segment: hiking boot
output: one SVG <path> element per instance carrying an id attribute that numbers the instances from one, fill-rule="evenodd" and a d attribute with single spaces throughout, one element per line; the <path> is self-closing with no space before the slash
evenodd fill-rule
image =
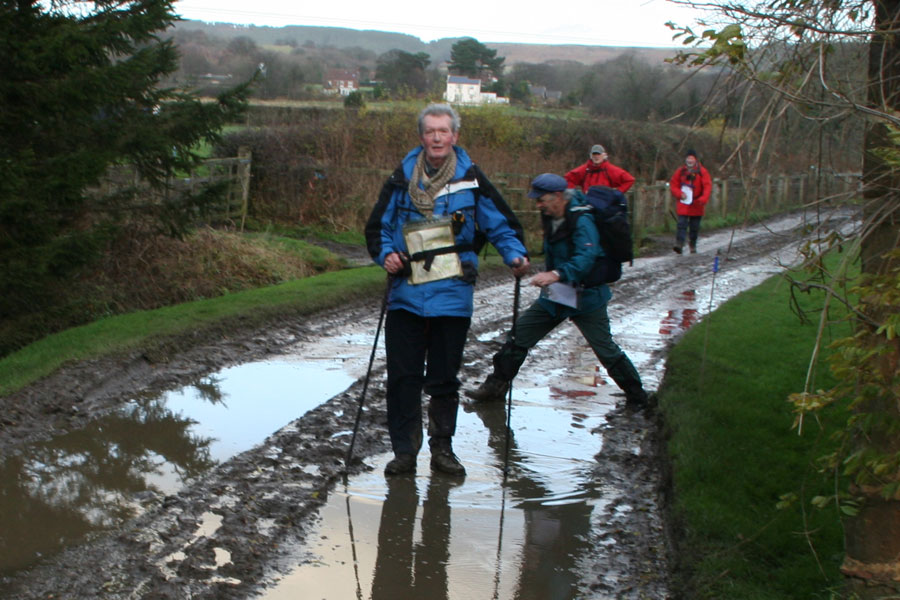
<path id="1" fill-rule="evenodd" d="M 463 476 L 466 474 L 466 470 L 452 450 L 450 440 L 445 438 L 435 439 L 433 438 L 430 444 L 431 454 L 431 466 L 432 470 L 442 472 L 450 475 Z"/>
<path id="2" fill-rule="evenodd" d="M 475 390 L 465 391 L 466 395 L 477 403 L 486 402 L 502 401 L 506 395 L 509 389 L 509 383 L 492 374 Z"/>
<path id="3" fill-rule="evenodd" d="M 643 395 L 630 397 L 626 396 L 625 408 L 627 412 L 636 413 L 641 412 L 646 416 L 650 416 L 654 411 L 658 404 L 658 399 L 655 393 L 649 393 L 644 392 Z"/>
<path id="4" fill-rule="evenodd" d="M 394 475 L 414 472 L 416 468 L 416 456 L 411 454 L 397 454 L 386 466 L 384 471 L 386 475 Z"/>
<path id="5" fill-rule="evenodd" d="M 678 245 L 677 245 L 673 247 L 673 251 L 678 254 L 682 254 L 682 246 Z"/>
<path id="6" fill-rule="evenodd" d="M 697 250 L 696 245 L 690 245 L 690 253 L 692 254 L 696 254 L 697 252 Z"/>
<path id="7" fill-rule="evenodd" d="M 431 468 L 433 470 L 456 476 L 464 476 L 466 472 L 465 468 L 451 450 L 445 450 L 441 449 L 432 454 L 431 461 Z"/>
<path id="8" fill-rule="evenodd" d="M 626 394 L 625 408 L 629 411 L 634 412 L 642 411 L 649 406 L 648 395 L 642 389 L 640 393 Z"/>

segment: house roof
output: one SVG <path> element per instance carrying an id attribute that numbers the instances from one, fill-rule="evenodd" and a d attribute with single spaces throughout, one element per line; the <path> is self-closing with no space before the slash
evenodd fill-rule
<path id="1" fill-rule="evenodd" d="M 480 79 L 471 79 L 463 76 L 459 76 L 449 75 L 447 82 L 449 83 L 462 84 L 479 85 L 482 83 Z"/>
<path id="2" fill-rule="evenodd" d="M 329 69 L 326 74 L 326 80 L 341 80 L 345 81 L 358 80 L 359 76 L 359 72 L 357 71 L 346 69 Z"/>

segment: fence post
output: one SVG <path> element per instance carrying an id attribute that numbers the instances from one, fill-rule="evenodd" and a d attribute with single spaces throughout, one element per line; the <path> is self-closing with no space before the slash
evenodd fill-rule
<path id="1" fill-rule="evenodd" d="M 632 187 L 626 195 L 627 200 L 630 211 L 630 220 L 632 235 L 640 225 L 639 219 L 643 212 L 640 208 L 641 199 L 641 195 L 640 191 L 642 186 L 638 184 Z"/>
<path id="2" fill-rule="evenodd" d="M 729 210 L 729 188 L 727 179 L 720 179 L 720 197 L 721 213 L 723 218 L 727 217 Z"/>
<path id="3" fill-rule="evenodd" d="M 238 168 L 238 175 L 241 187 L 241 219 L 240 232 L 243 233 L 248 210 L 249 198 L 249 190 L 251 166 L 251 152 L 249 148 L 245 146 L 241 146 L 238 150 L 239 167 Z"/>
<path id="4" fill-rule="evenodd" d="M 770 208 L 775 209 L 780 205 L 781 201 L 781 197 L 783 194 L 783 185 L 784 181 L 783 175 L 777 175 L 774 179 L 774 186 L 772 200 L 773 200 L 772 204 Z"/>

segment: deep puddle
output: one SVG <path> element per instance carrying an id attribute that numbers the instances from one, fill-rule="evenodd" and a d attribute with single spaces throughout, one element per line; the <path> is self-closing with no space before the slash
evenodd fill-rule
<path id="1" fill-rule="evenodd" d="M 347 388 L 356 378 L 345 370 L 343 358 L 304 360 L 285 358 L 275 361 L 251 363 L 224 369 L 186 388 L 153 397 L 137 397 L 83 429 L 60 434 L 47 441 L 27 446 L 20 455 L 4 458 L 0 470 L 0 574 L 18 570 L 94 532 L 109 529 L 138 513 L 143 495 L 176 493 L 185 483 L 223 461 L 262 442 L 272 432 Z"/>

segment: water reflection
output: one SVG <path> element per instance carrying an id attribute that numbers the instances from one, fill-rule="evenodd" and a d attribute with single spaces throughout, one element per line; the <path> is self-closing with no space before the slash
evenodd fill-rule
<path id="1" fill-rule="evenodd" d="M 671 336 L 680 335 L 689 329 L 699 318 L 700 314 L 697 304 L 696 294 L 695 290 L 686 290 L 681 293 L 677 299 L 679 306 L 668 310 L 666 316 L 661 319 L 659 329 L 660 335 Z"/>
<path id="2" fill-rule="evenodd" d="M 503 403 L 467 407 L 460 414 L 454 445 L 469 471 L 464 481 L 430 473 L 428 452 L 420 454 L 417 475 L 383 478 L 382 469 L 391 454 L 372 458 L 373 470 L 352 477 L 341 493 L 332 494 L 322 512 L 317 534 L 298 551 L 299 566 L 261 594 L 266 600 L 308 598 L 327 600 L 404 598 L 526 600 L 563 600 L 579 598 L 580 566 L 590 550 L 591 516 L 604 501 L 593 481 L 594 454 L 598 451 L 600 439 L 590 431 L 602 420 L 603 409 L 595 396 L 570 395 L 547 387 L 517 389 L 512 424 L 516 432 L 510 439 L 508 477 L 503 477 L 506 452 L 506 411 Z"/>
<path id="3" fill-rule="evenodd" d="M 348 387 L 354 379 L 344 371 L 341 359 L 306 361 L 296 357 L 284 357 L 279 360 L 244 364 L 222 370 L 178 390 L 156 395 L 144 394 L 80 429 L 63 433 L 48 441 L 25 445 L 18 454 L 2 459 L 0 469 L 0 575 L 7 575 L 84 538 L 87 534 L 113 528 L 136 515 L 140 505 L 134 500 L 147 493 L 174 494 L 188 481 L 229 458 L 260 443 L 267 436 Z"/>
<path id="4" fill-rule="evenodd" d="M 168 393 L 166 397 L 168 407 L 196 421 L 195 432 L 214 438 L 210 451 L 214 460 L 223 461 L 260 443 L 273 432 L 350 386 L 354 380 L 343 368 L 343 362 L 338 359 L 307 361 L 298 357 L 283 357 L 278 360 L 243 364 L 221 370 L 212 377 L 190 387 Z"/>
<path id="5" fill-rule="evenodd" d="M 19 454 L 5 458 L 0 467 L 0 573 L 6 574 L 29 565 L 44 555 L 50 554 L 92 532 L 110 528 L 135 515 L 134 495 L 154 489 L 148 482 L 148 476 L 160 473 L 162 463 L 167 465 L 185 480 L 208 470 L 214 464 L 209 455 L 210 440 L 191 434 L 192 421 L 174 414 L 159 397 L 136 400 L 81 429 L 60 435 L 48 441 L 30 445 Z"/>
<path id="6" fill-rule="evenodd" d="M 399 598 L 427 598 L 437 600 L 448 600 L 448 585 L 447 568 L 450 555 L 449 548 L 451 521 L 451 511 L 449 499 L 450 489 L 460 484 L 458 480 L 441 477 L 432 477 L 429 482 L 421 518 L 421 540 L 414 542 L 414 533 L 419 499 L 415 477 L 393 477 L 387 481 L 388 491 L 382 510 L 378 536 L 378 550 L 373 578 L 371 600 L 395 600 Z"/>
<path id="7" fill-rule="evenodd" d="M 506 408 L 502 403 L 472 406 L 473 411 L 490 431 L 488 445 L 493 452 L 497 466 L 501 468 L 507 463 L 507 443 L 509 447 L 509 472 L 506 483 L 514 507 L 524 513 L 524 538 L 521 542 L 521 555 L 519 563 L 509 570 L 518 576 L 513 597 L 517 600 L 567 599 L 577 597 L 578 576 L 575 563 L 589 548 L 587 536 L 590 531 L 590 517 L 593 511 L 592 498 L 597 496 L 585 464 L 572 479 L 582 489 L 554 490 L 541 471 L 529 468 L 529 454 L 520 450 L 513 434 L 507 442 Z"/>

